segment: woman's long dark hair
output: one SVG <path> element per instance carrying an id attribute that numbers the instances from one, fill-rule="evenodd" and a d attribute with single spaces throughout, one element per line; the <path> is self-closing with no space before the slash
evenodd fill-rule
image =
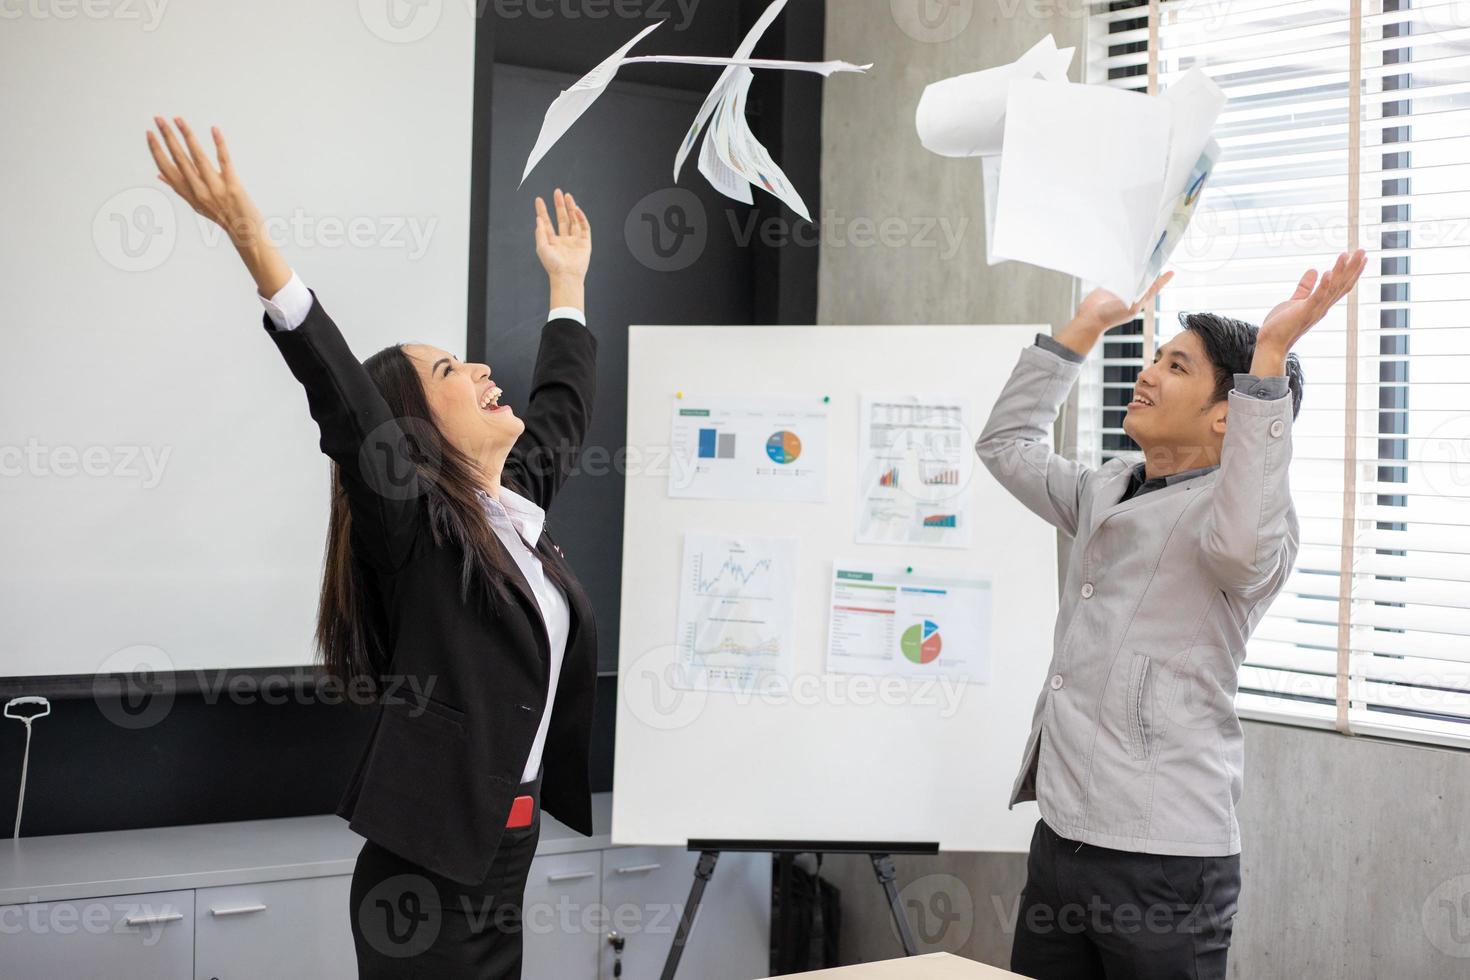
<path id="1" fill-rule="evenodd" d="M 435 546 L 451 542 L 462 552 L 460 599 L 470 603 L 473 591 L 492 609 L 513 599 L 507 581 L 513 565 L 488 522 L 477 491 L 480 487 L 478 464 L 447 441 L 436 426 L 417 371 L 401 344 L 384 348 L 363 364 L 404 433 L 408 451 L 416 469 Z M 328 537 L 315 637 L 324 673 L 356 692 L 370 691 L 369 701 L 377 698 L 391 655 L 386 643 L 386 617 L 374 572 L 352 552 L 352 517 L 337 464 L 333 463 Z M 571 573 L 560 561 L 538 554 L 549 579 L 565 590 Z M 501 485 L 523 493 L 504 473 Z"/>

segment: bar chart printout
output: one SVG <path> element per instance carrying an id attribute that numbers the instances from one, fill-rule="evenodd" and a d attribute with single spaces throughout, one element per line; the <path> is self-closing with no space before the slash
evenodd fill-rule
<path id="1" fill-rule="evenodd" d="M 858 482 L 860 506 L 856 541 L 865 544 L 895 544 L 962 548 L 970 545 L 970 535 L 974 437 L 970 431 L 971 406 L 967 398 L 931 395 L 862 396 L 858 457 Z"/>
<path id="2" fill-rule="evenodd" d="M 823 502 L 827 501 L 828 404 L 818 394 L 806 396 L 685 396 L 672 400 L 668 492 L 670 497 L 778 502 Z"/>

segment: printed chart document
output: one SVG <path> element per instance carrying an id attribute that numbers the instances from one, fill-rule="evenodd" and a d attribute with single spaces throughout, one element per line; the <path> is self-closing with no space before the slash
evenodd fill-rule
<path id="1" fill-rule="evenodd" d="M 670 497 L 791 502 L 824 502 L 827 498 L 828 406 L 819 396 L 686 396 L 672 400 L 671 455 L 668 493 Z"/>
<path id="2" fill-rule="evenodd" d="M 940 547 L 969 547 L 972 515 L 970 484 L 974 474 L 974 437 L 969 422 L 973 417 L 969 398 L 955 396 L 915 395 L 878 396 L 865 394 L 862 399 L 858 457 L 858 487 L 861 494 L 857 542 L 873 544 L 901 544 Z"/>
<path id="3" fill-rule="evenodd" d="M 929 678 L 946 677 L 967 682 L 988 683 L 990 658 L 991 582 L 987 575 L 878 566 L 862 563 L 836 561 L 833 568 L 827 662 L 829 672 Z"/>
<path id="4" fill-rule="evenodd" d="M 793 639 L 792 601 L 797 555 L 797 539 L 687 532 L 685 536 L 677 632 L 678 657 L 672 685 L 685 690 L 757 692 L 782 689 L 789 684 Z"/>

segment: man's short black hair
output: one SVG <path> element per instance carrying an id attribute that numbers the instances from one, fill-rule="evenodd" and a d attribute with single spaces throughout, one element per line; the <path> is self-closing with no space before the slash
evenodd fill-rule
<path id="1" fill-rule="evenodd" d="M 1238 373 L 1250 373 L 1259 328 L 1243 321 L 1210 313 L 1181 313 L 1178 318 L 1182 327 L 1195 333 L 1200 340 L 1214 368 L 1216 381 L 1213 402 L 1225 400 L 1235 385 L 1234 375 Z M 1299 414 L 1303 393 L 1304 380 L 1299 359 L 1295 353 L 1289 353 L 1286 362 L 1286 375 L 1291 398 L 1294 418 Z"/>

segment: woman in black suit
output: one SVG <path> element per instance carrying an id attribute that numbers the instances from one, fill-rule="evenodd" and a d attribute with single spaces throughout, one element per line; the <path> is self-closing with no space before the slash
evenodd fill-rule
<path id="1" fill-rule="evenodd" d="M 584 835 L 592 832 L 588 767 L 596 658 L 591 603 L 542 522 L 587 432 L 594 394 L 596 340 L 584 324 L 583 283 L 591 254 L 590 223 L 570 194 L 554 193 L 555 224 L 541 198 L 536 199 L 535 249 L 549 277 L 552 314 L 543 331 L 530 391 L 520 415 L 504 403 L 487 365 L 463 363 L 450 353 L 421 344 L 394 345 L 359 364 L 314 292 L 308 290 L 264 236 L 262 216 L 243 189 L 219 129 L 213 129 L 218 169 L 182 119 L 174 118 L 180 135 L 155 116 L 162 139 L 150 131 L 147 139 L 162 181 L 229 235 L 267 306 L 262 324 L 305 391 L 323 451 L 332 461 L 332 504 L 316 636 L 326 673 L 370 693 L 376 716 L 371 736 L 337 811 L 366 839 L 353 875 L 351 919 L 361 977 L 503 978 L 520 976 L 522 895 L 539 833 L 541 807 Z"/>

